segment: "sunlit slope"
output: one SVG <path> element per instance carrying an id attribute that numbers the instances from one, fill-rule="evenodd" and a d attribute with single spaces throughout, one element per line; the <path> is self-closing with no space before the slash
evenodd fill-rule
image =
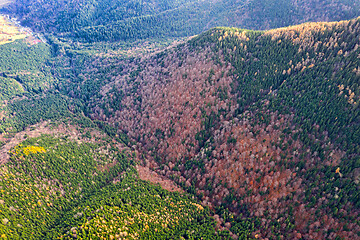
<path id="1" fill-rule="evenodd" d="M 19 31 L 19 28 L 9 23 L 5 17 L 0 15 L 0 44 L 4 44 L 9 43 L 16 40 L 25 38 L 27 36 Z"/>
<path id="2" fill-rule="evenodd" d="M 10 82 L 15 80 L 26 92 L 38 92 L 49 88 L 51 84 L 54 80 L 51 75 L 49 67 L 45 64 L 50 57 L 50 48 L 48 45 L 41 43 L 35 45 L 31 45 L 22 40 L 19 40 L 14 42 L 0 45 L 0 73 L 2 78 L 2 82 L 10 88 Z M 5 93 L 0 98 L 2 100 L 8 100 L 15 96 L 17 92 L 9 93 L 4 89 L 0 90 Z M 9 83 L 5 84 L 5 81 L 9 81 Z"/>
<path id="3" fill-rule="evenodd" d="M 185 44 L 140 61 L 134 61 L 100 90 L 101 96 L 94 96 L 89 104 L 91 117 L 109 122 L 138 142 L 137 148 L 150 159 L 146 164 L 153 166 L 162 174 L 169 176 L 195 194 L 206 204 L 215 205 L 263 222 L 258 228 L 262 235 L 268 237 L 272 236 L 320 238 L 339 236 L 347 238 L 356 238 L 359 227 L 355 220 L 359 215 L 359 145 L 360 139 L 359 90 L 359 42 L 360 24 L 358 18 L 350 21 L 327 23 L 310 23 L 292 27 L 260 32 L 230 28 L 216 28 L 202 34 Z M 107 73 L 112 77 L 117 73 L 115 69 Z"/>
<path id="4" fill-rule="evenodd" d="M 48 93 L 50 100 L 44 100 L 45 92 L 52 87 L 55 82 L 50 70 L 50 66 L 46 64 L 50 57 L 50 46 L 44 43 L 30 44 L 24 40 L 18 40 L 13 42 L 0 45 L 0 121 L 0 133 L 11 131 L 17 131 L 21 130 L 25 127 L 23 122 L 29 122 L 33 124 L 37 123 L 29 117 L 32 116 L 38 118 L 46 119 L 44 112 L 46 112 L 45 108 L 48 104 L 52 105 L 48 111 L 53 111 L 56 116 L 57 113 L 57 106 L 63 106 L 58 102 L 63 102 L 67 100 L 58 98 L 53 105 L 54 99 L 52 94 Z M 33 99 L 34 94 L 44 94 Z M 37 102 L 43 102 L 38 105 Z"/>
<path id="5" fill-rule="evenodd" d="M 209 210 L 185 196 L 178 193 L 171 193 L 138 178 L 134 165 L 134 156 L 127 147 L 110 139 L 106 134 L 90 128 L 79 127 L 70 123 L 53 122 L 42 130 L 55 128 L 53 133 L 30 139 L 21 142 L 11 149 L 9 161 L 0 167 L 0 206 L 1 210 L 0 237 L 7 239 L 67 239 L 78 238 L 117 239 L 121 237 L 127 239 L 150 238 L 177 238 L 186 236 L 195 238 L 206 237 L 225 239 L 215 233 L 215 222 L 209 215 Z M 72 130 L 68 133 L 62 133 L 63 125 Z"/>

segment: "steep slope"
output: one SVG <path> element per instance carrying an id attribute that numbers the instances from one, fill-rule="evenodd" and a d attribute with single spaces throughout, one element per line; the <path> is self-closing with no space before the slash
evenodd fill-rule
<path id="1" fill-rule="evenodd" d="M 88 42 L 128 40 L 161 37 L 172 37 L 189 36 L 197 34 L 212 27 L 221 26 L 239 27 L 253 29 L 267 29 L 292 25 L 309 21 L 322 21 L 351 19 L 360 15 L 360 0 L 353 1 L 345 0 L 327 1 L 310 0 L 275 1 L 235 0 L 205 1 L 163 0 L 159 1 L 147 0 L 143 1 L 137 0 L 124 0 L 110 1 L 106 0 L 80 1 L 40 1 L 18 0 L 7 8 L 8 12 L 15 13 L 21 17 L 23 23 L 44 32 L 51 31 L 76 40 Z"/>
<path id="2" fill-rule="evenodd" d="M 122 54 L 133 43 L 110 41 L 189 36 L 218 25 L 245 26 L 249 28 L 264 29 L 312 20 L 346 19 L 359 15 L 359 1 L 208 1 L 19 1 L 6 9 L 19 13 L 24 23 L 47 33 L 50 44 L 29 45 L 25 40 L 1 46 L 0 105 L 0 157 L 6 155 L 1 161 L 1 176 L 0 205 L 1 209 L 0 236 L 12 238 L 124 238 L 232 238 L 334 239 L 338 238 L 355 239 L 359 237 L 360 128 L 359 101 L 360 51 L 359 47 L 360 19 L 335 23 L 311 23 L 263 32 L 231 28 L 215 28 L 173 48 L 148 56 L 124 58 Z M 160 183 L 171 178 L 190 194 L 198 197 L 198 202 L 178 193 L 171 193 L 140 180 L 134 169 L 136 160 L 144 165 L 137 170 L 152 174 L 158 172 L 156 177 L 139 177 Z M 17 140 L 15 133 L 42 125 L 46 119 L 60 120 L 41 130 L 53 134 L 26 140 L 26 134 Z M 66 125 L 71 117 L 79 126 Z M 58 134 L 65 127 L 72 133 Z M 91 122 L 83 114 L 93 118 Z"/>
<path id="3" fill-rule="evenodd" d="M 3 94 L 0 98 L 0 100 L 8 100 L 17 94 L 25 91 L 30 92 L 39 92 L 48 88 L 54 80 L 51 75 L 49 67 L 45 65 L 46 61 L 50 58 L 50 47 L 42 43 L 31 45 L 24 41 L 20 40 L 9 44 L 0 45 L 0 50 L 1 58 L 0 58 L 1 90 Z M 6 84 L 8 88 L 15 88 L 15 84 L 7 84 L 7 82 L 17 82 L 18 88 L 23 89 L 18 92 L 12 92 L 6 89 Z"/>
<path id="4" fill-rule="evenodd" d="M 356 238 L 360 228 L 356 221 L 359 217 L 359 145 L 360 139 L 359 90 L 359 43 L 360 23 L 357 19 L 336 23 L 312 23 L 264 32 L 225 28 L 215 28 L 178 47 L 152 57 L 129 64 L 118 77 L 112 77 L 112 82 L 102 87 L 101 97 L 94 96 L 89 103 L 91 117 L 111 123 L 137 141 L 137 148 L 144 156 L 144 163 L 180 183 L 210 206 L 214 206 L 232 231 L 241 235 L 236 220 L 228 215 L 228 209 L 236 216 L 252 217 L 260 237 L 282 236 L 287 239 L 302 238 L 319 239 L 341 237 L 352 239 Z"/>
<path id="5" fill-rule="evenodd" d="M 37 123 L 40 119 L 44 120 L 69 115 L 69 110 L 67 105 L 71 100 L 53 91 L 48 92 L 56 82 L 51 72 L 51 67 L 47 64 L 51 57 L 50 46 L 43 43 L 33 44 L 26 40 L 18 40 L 14 42 L 0 45 L 0 132 L 0 136 L 7 133 L 20 131 L 30 125 Z"/>
<path id="6" fill-rule="evenodd" d="M 74 1 L 36 1 L 20 0 L 14 2 L 7 10 L 18 15 L 23 19 L 23 23 L 34 27 L 39 30 L 44 30 L 58 32 L 66 32 L 73 31 L 80 28 L 109 24 L 133 18 L 149 15 L 155 15 L 187 4 L 196 1 L 172 0 L 162 0 L 158 1 L 148 0 L 144 1 L 130 0 L 119 0 L 115 1 L 103 0 L 86 1 L 88 0 Z"/>
<path id="7" fill-rule="evenodd" d="M 71 118 L 60 122 L 51 122 L 43 123 L 36 133 L 48 133 L 34 138 L 27 138 L 27 134 L 18 137 L 20 142 L 11 148 L 8 162 L 0 166 L 0 214 L 1 218 L 0 227 L 0 236 L 4 239 L 68 239 L 79 238 L 118 239 L 122 238 L 131 239 L 148 238 L 163 239 L 187 237 L 192 238 L 198 238 L 229 239 L 229 234 L 225 232 L 215 231 L 215 221 L 209 215 L 209 209 L 203 207 L 187 196 L 176 192 L 171 193 L 147 182 L 140 180 L 134 167 L 135 159 L 130 149 L 121 142 L 116 141 L 97 128 L 88 120 Z M 32 130 L 27 133 L 32 135 Z"/>

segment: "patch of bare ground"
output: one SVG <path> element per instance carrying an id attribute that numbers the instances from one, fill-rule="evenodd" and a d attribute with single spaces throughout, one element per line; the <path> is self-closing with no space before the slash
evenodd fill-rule
<path id="1" fill-rule="evenodd" d="M 45 121 L 36 125 L 30 126 L 23 131 L 15 134 L 13 137 L 9 138 L 5 137 L 3 134 L 0 134 L 0 141 L 5 142 L 5 145 L 0 148 L 0 165 L 6 163 L 9 159 L 10 155 L 9 154 L 10 149 L 17 145 L 28 138 L 33 138 L 41 136 L 43 134 L 47 134 L 54 135 L 54 137 L 58 137 L 66 135 L 70 140 L 77 141 L 78 143 L 87 142 L 96 142 L 95 136 L 100 137 L 106 136 L 102 133 L 100 131 L 94 130 L 91 131 L 91 136 L 93 136 L 91 139 L 81 138 L 82 133 L 80 133 L 77 126 L 64 123 L 54 124 L 49 121 Z"/>
<path id="2" fill-rule="evenodd" d="M 139 178 L 142 180 L 148 181 L 155 184 L 160 184 L 161 187 L 169 191 L 173 192 L 177 191 L 178 192 L 184 192 L 184 190 L 178 186 L 171 180 L 163 176 L 162 176 L 146 167 L 138 165 L 137 164 L 136 169 L 139 175 Z"/>
<path id="3" fill-rule="evenodd" d="M 150 168 L 146 166 L 137 165 L 136 168 L 137 171 L 141 180 L 148 181 L 154 184 L 159 184 L 162 188 L 171 192 L 178 192 L 183 193 L 186 192 L 173 181 L 162 175 L 161 175 L 154 171 L 150 170 Z M 230 227 L 229 223 L 225 223 L 224 220 L 218 215 L 216 214 L 212 216 L 215 218 L 216 222 L 216 229 L 221 230 L 228 230 L 233 238 L 234 239 L 239 238 L 235 234 L 230 231 Z M 205 204 L 212 209 L 214 209 L 214 207 L 211 203 Z M 201 205 L 205 206 L 204 204 Z"/>

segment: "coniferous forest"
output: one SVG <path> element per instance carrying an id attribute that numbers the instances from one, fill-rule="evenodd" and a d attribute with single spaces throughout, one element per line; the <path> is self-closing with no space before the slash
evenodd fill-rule
<path id="1" fill-rule="evenodd" d="M 343 0 L 246 1 L 242 0 L 199 1 L 169 0 L 92 0 L 68 1 L 14 0 L 0 2 L 0 14 L 27 36 L 23 39 L 0 43 L 0 239 L 337 239 L 360 239 L 360 1 Z M 12 33 L 0 32 L 4 39 L 10 38 Z"/>

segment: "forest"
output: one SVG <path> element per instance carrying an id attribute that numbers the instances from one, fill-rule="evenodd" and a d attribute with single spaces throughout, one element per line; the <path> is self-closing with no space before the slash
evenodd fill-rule
<path id="1" fill-rule="evenodd" d="M 354 1 L 348 0 L 325 1 L 309 0 L 278 1 L 268 0 L 259 1 L 253 0 L 249 1 L 241 0 L 204 1 L 190 0 L 118 0 L 114 1 L 104 0 L 59 1 L 55 0 L 46 1 L 46 5 L 43 1 L 21 0 L 15 0 L 12 4 L 4 8 L 3 12 L 16 14 L 24 25 L 29 26 L 46 33 L 50 32 L 59 36 L 65 36 L 79 42 L 116 41 L 125 41 L 148 38 L 165 37 L 183 37 L 198 34 L 213 27 L 221 26 L 238 27 L 259 30 L 288 26 L 311 21 L 336 21 L 350 19 L 360 15 L 360 9 L 358 0 Z"/>
<path id="2" fill-rule="evenodd" d="M 0 10 L 18 17 L 22 24 L 31 27 L 45 38 L 47 43 L 34 43 L 26 39 L 0 45 L 0 239 L 356 239 L 360 237 L 360 86 L 360 33 L 360 2 L 347 0 L 325 1 L 251 1 L 229 0 L 217 1 L 147 0 L 39 1 L 15 0 Z"/>
<path id="3" fill-rule="evenodd" d="M 197 196 L 203 204 L 215 208 L 217 213 L 225 218 L 228 211 L 244 216 L 256 225 L 256 221 L 261 221 L 260 231 L 264 236 L 291 239 L 301 235 L 307 238 L 334 238 L 338 236 L 347 239 L 356 238 L 358 233 L 359 201 L 359 102 L 358 71 L 359 59 L 358 38 L 360 22 L 356 19 L 337 23 L 312 23 L 264 32 L 227 28 L 215 28 L 196 37 L 188 42 L 146 59 L 124 64 L 125 68 L 116 76 L 117 69 L 107 72 L 108 79 L 113 79 L 94 94 L 90 91 L 91 100 L 87 105 L 91 118 L 108 122 L 137 141 L 137 149 L 145 154 L 144 164 L 151 166 Z M 75 96 L 84 96 L 75 92 Z"/>
<path id="4" fill-rule="evenodd" d="M 228 233 L 215 235 L 215 222 L 209 215 L 209 210 L 203 207 L 187 197 L 178 193 L 170 193 L 160 188 L 138 179 L 134 166 L 133 156 L 125 149 L 121 150 L 106 134 L 95 142 L 90 139 L 99 136 L 91 134 L 91 129 L 87 128 L 87 133 L 83 138 L 74 140 L 68 135 L 44 135 L 40 137 L 27 139 L 11 149 L 9 162 L 1 167 L 1 223 L 0 234 L 3 239 L 70 239 L 77 238 L 118 239 L 123 236 L 128 239 L 145 238 L 161 239 L 178 238 L 183 235 L 192 238 L 200 238 L 206 236 L 213 236 L 218 239 L 228 238 Z M 60 123 L 53 122 L 53 127 Z M 70 122 L 61 124 L 75 124 Z"/>

